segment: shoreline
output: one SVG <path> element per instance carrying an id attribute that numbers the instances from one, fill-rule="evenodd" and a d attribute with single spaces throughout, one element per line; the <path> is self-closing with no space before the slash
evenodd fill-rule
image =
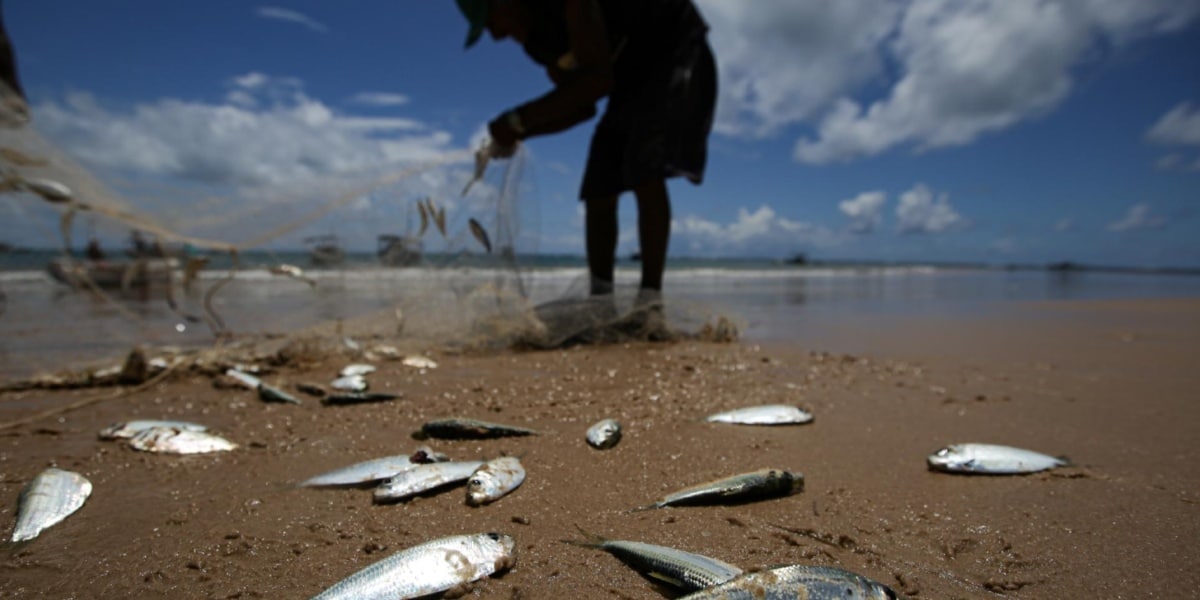
<path id="1" fill-rule="evenodd" d="M 440 367 L 423 371 L 384 361 L 370 378 L 375 389 L 404 391 L 402 401 L 328 408 L 307 397 L 301 406 L 263 404 L 249 391 L 214 389 L 208 377 L 191 374 L 45 421 L 0 433 L 0 521 L 11 527 L 21 486 L 50 464 L 83 473 L 96 487 L 83 509 L 21 548 L 0 550 L 0 594 L 27 597 L 308 597 L 395 551 L 443 535 L 495 530 L 517 538 L 517 567 L 500 578 L 482 582 L 471 598 L 617 597 L 656 599 L 664 594 L 608 554 L 560 543 L 582 528 L 610 538 L 643 541 L 699 552 L 745 568 L 776 563 L 822 564 L 851 569 L 916 598 L 1185 597 L 1200 592 L 1192 541 L 1200 534 L 1200 445 L 1194 441 L 1200 375 L 1192 363 L 1200 351 L 1200 299 L 1033 303 L 997 313 L 899 318 L 883 315 L 836 321 L 798 341 L 613 345 L 538 352 L 434 353 Z M 544 430 L 537 437 L 432 443 L 455 459 L 519 454 L 529 474 L 524 485 L 508 497 L 478 509 L 465 506 L 461 487 L 398 505 L 371 505 L 369 490 L 291 488 L 305 477 L 359 460 L 409 451 L 419 443 L 408 437 L 424 421 L 449 416 L 467 416 Z M 806 489 L 796 496 L 742 505 L 626 511 L 686 485 L 765 467 L 802 471 Z M 132 418 L 175 418 L 202 422 L 242 446 L 231 454 L 179 457 L 142 454 L 95 436 L 101 427 Z M 999 442 L 1072 458 L 1075 467 L 1021 477 L 967 477 L 928 472 L 924 457 L 946 443 Z M 813 410 L 815 423 L 798 427 L 754 428 L 703 423 L 703 415 L 744 405 L 791 402 Z M 7 421 L 36 407 L 79 401 L 98 390 L 28 391 L 0 396 L 0 418 Z M 266 377 L 270 382 L 325 381 L 350 359 L 333 357 L 301 368 L 286 366 Z M 621 420 L 626 436 L 615 449 L 597 452 L 583 442 L 584 429 L 605 416 Z"/>

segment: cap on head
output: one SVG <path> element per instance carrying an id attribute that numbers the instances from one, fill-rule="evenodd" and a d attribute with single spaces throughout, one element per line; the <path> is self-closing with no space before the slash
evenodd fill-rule
<path id="1" fill-rule="evenodd" d="M 457 6 L 469 23 L 469 29 L 465 44 L 465 48 L 469 48 L 475 44 L 481 36 L 487 24 L 490 0 L 456 0 Z"/>

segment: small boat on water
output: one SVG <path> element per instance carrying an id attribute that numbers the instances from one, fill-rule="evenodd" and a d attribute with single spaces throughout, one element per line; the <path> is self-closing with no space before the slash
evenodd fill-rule
<path id="1" fill-rule="evenodd" d="M 305 239 L 304 242 L 309 246 L 310 254 L 310 259 L 313 265 L 320 266 L 329 266 L 341 264 L 344 260 L 345 254 L 336 235 L 327 235 L 313 236 Z"/>
<path id="2" fill-rule="evenodd" d="M 174 258 L 146 258 L 114 261 L 106 260 L 95 261 L 58 258 L 51 260 L 47 267 L 48 273 L 56 280 L 72 287 L 88 287 L 88 282 L 102 289 L 137 289 L 169 285 L 176 272 L 180 270 L 180 261 Z"/>
<path id="3" fill-rule="evenodd" d="M 421 240 L 417 237 L 389 234 L 378 235 L 377 244 L 377 256 L 382 264 L 388 266 L 415 266 L 421 261 L 423 252 Z"/>

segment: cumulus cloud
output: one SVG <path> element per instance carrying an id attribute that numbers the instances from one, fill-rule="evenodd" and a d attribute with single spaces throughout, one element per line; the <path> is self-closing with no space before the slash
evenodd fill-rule
<path id="1" fill-rule="evenodd" d="M 855 233 L 869 233 L 881 226 L 883 209 L 886 199 L 886 194 L 881 191 L 862 192 L 852 199 L 844 200 L 838 204 L 839 210 L 851 220 L 850 230 Z"/>
<path id="2" fill-rule="evenodd" d="M 285 8 L 270 6 L 262 6 L 257 9 L 256 14 L 264 18 L 283 21 L 298 24 L 318 33 L 324 33 L 328 32 L 328 27 L 324 24 L 302 13 Z"/>
<path id="3" fill-rule="evenodd" d="M 792 220 L 780 216 L 769 206 L 763 205 L 753 211 L 739 207 L 736 220 L 723 224 L 692 215 L 672 220 L 672 234 L 690 254 L 717 254 L 752 248 L 768 252 L 793 252 L 797 246 L 829 246 L 840 242 L 836 233 L 824 227 L 805 222 Z"/>
<path id="4" fill-rule="evenodd" d="M 372 106 L 385 107 L 401 106 L 409 103 L 409 97 L 405 94 L 382 92 L 365 92 L 354 95 L 350 100 L 355 103 Z"/>
<path id="5" fill-rule="evenodd" d="M 701 8 L 712 27 L 711 38 L 722 71 L 716 130 L 722 134 L 754 137 L 773 135 L 796 123 L 814 125 L 815 132 L 796 141 L 794 159 L 808 163 L 830 163 L 870 156 L 898 147 L 911 147 L 919 151 L 969 143 L 986 133 L 1001 130 L 1055 109 L 1074 88 L 1072 68 L 1141 38 L 1181 30 L 1200 16 L 1200 0 L 831 0 L 807 2 L 760 0 L 753 2 L 700 1 Z"/>
<path id="6" fill-rule="evenodd" d="M 40 129 L 92 166 L 121 172 L 177 178 L 192 182 L 246 186 L 271 186 L 329 176 L 362 172 L 400 163 L 432 160 L 450 150 L 451 134 L 425 126 L 413 119 L 361 117 L 337 113 L 324 103 L 307 95 L 298 80 L 251 73 L 231 79 L 225 103 L 209 103 L 170 99 L 139 105 L 126 112 L 108 109 L 89 94 L 71 94 L 62 102 L 50 101 L 37 108 Z"/>
<path id="7" fill-rule="evenodd" d="M 899 233 L 926 234 L 937 234 L 962 228 L 967 225 L 967 220 L 950 205 L 948 195 L 943 193 L 935 197 L 933 191 L 923 184 L 919 184 L 901 195 L 896 209 L 897 225 Z"/>
<path id="8" fill-rule="evenodd" d="M 1109 224 L 1108 229 L 1114 232 L 1122 232 L 1140 230 L 1160 229 L 1166 225 L 1166 218 L 1151 214 L 1150 207 L 1147 203 L 1139 203 L 1130 207 L 1125 216 L 1119 220 Z"/>
<path id="9" fill-rule="evenodd" d="M 1158 144 L 1180 146 L 1200 146 L 1200 107 L 1193 107 L 1190 102 L 1185 102 L 1176 106 L 1160 118 L 1151 128 L 1146 135 L 1147 140 Z"/>

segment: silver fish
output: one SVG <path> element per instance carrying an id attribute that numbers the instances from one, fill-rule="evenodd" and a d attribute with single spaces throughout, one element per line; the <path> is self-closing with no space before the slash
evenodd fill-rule
<path id="1" fill-rule="evenodd" d="M 812 414 L 795 406 L 787 405 L 762 405 L 742 408 L 714 414 L 706 417 L 706 421 L 711 422 L 750 425 L 770 425 L 805 424 L 813 421 Z"/>
<path id="2" fill-rule="evenodd" d="M 497 533 L 453 536 L 434 540 L 403 550 L 369 566 L 345 579 L 313 598 L 315 600 L 405 600 L 453 590 L 465 593 L 467 584 L 510 568 L 515 563 L 514 540 L 510 536 Z"/>
<path id="3" fill-rule="evenodd" d="M 421 435 L 431 438 L 448 439 L 476 439 L 519 436 L 538 435 L 535 430 L 471 419 L 459 418 L 450 418 L 427 422 L 422 426 Z"/>
<path id="4" fill-rule="evenodd" d="M 434 369 L 438 367 L 438 364 L 433 360 L 423 356 L 417 355 L 411 355 L 406 357 L 402 360 L 402 364 L 409 367 L 421 369 Z"/>
<path id="5" fill-rule="evenodd" d="M 373 365 L 367 364 L 352 364 L 343 368 L 339 373 L 340 377 L 360 376 L 369 374 L 375 372 L 377 368 Z"/>
<path id="6" fill-rule="evenodd" d="M 35 538 L 44 530 L 60 522 L 80 508 L 92 491 L 92 484 L 80 474 L 55 468 L 49 468 L 40 473 L 26 486 L 20 496 L 17 522 L 11 538 L 13 542 L 19 542 Z"/>
<path id="7" fill-rule="evenodd" d="M 398 501 L 442 486 L 467 480 L 475 470 L 484 464 L 482 461 L 461 461 L 419 465 L 401 472 L 386 480 L 374 491 L 374 502 L 389 502 Z"/>
<path id="8" fill-rule="evenodd" d="M 260 379 L 241 370 L 232 368 L 226 371 L 226 375 L 236 380 L 248 389 L 257 390 L 262 383 Z"/>
<path id="9" fill-rule="evenodd" d="M 468 478 L 466 504 L 473 506 L 478 506 L 490 503 L 495 501 L 519 487 L 525 479 L 526 473 L 518 457 L 498 457 L 488 461 L 474 471 Z"/>
<path id="10" fill-rule="evenodd" d="M 353 375 L 339 378 L 330 383 L 332 388 L 344 391 L 357 392 L 367 391 L 368 384 L 365 378 L 360 375 Z"/>
<path id="11" fill-rule="evenodd" d="M 171 427 L 155 427 L 143 430 L 130 439 L 129 443 L 131 447 L 141 451 L 172 454 L 196 454 L 236 450 L 237 445 L 218 436 L 203 432 L 183 430 Z"/>
<path id="12" fill-rule="evenodd" d="M 329 395 L 322 399 L 322 404 L 329 405 L 343 405 L 382 402 L 402 398 L 403 394 L 379 392 L 349 392 Z"/>
<path id="13" fill-rule="evenodd" d="M 302 404 L 297 398 L 278 388 L 276 388 L 265 383 L 260 383 L 257 389 L 259 397 L 263 402 L 272 402 L 296 404 Z"/>
<path id="14" fill-rule="evenodd" d="M 793 600 L 800 598 L 807 600 L 895 600 L 900 597 L 887 586 L 852 572 L 833 567 L 789 565 L 744 574 L 724 583 L 698 591 L 683 597 L 679 600 Z"/>
<path id="15" fill-rule="evenodd" d="M 73 194 L 71 189 L 63 183 L 54 180 L 29 178 L 22 181 L 25 189 L 36 194 L 45 200 L 52 203 L 69 203 L 73 198 Z"/>
<path id="16" fill-rule="evenodd" d="M 668 495 L 643 509 L 661 508 L 668 506 L 706 504 L 731 503 L 786 496 L 802 491 L 804 486 L 803 474 L 778 469 L 763 469 L 693 486 Z"/>
<path id="17" fill-rule="evenodd" d="M 1067 460 L 1023 449 L 1006 446 L 989 444 L 968 443 L 948 445 L 927 457 L 929 469 L 954 473 L 985 474 L 1026 474 L 1068 465 Z"/>
<path id="18" fill-rule="evenodd" d="M 358 485 L 389 478 L 418 465 L 448 461 L 448 457 L 444 454 L 434 451 L 426 446 L 421 446 L 411 455 L 391 456 L 360 462 L 315 476 L 299 484 L 302 487 Z"/>
<path id="19" fill-rule="evenodd" d="M 589 445 L 598 449 L 608 449 L 614 447 L 621 440 L 622 434 L 622 430 L 619 422 L 614 419 L 608 418 L 600 421 L 591 426 L 586 433 L 586 439 Z"/>
<path id="20" fill-rule="evenodd" d="M 188 422 L 168 420 L 134 420 L 113 424 L 99 432 L 99 438 L 106 440 L 131 438 L 141 431 L 155 427 L 170 427 L 183 430 L 202 432 L 207 430 L 206 426 Z"/>
<path id="21" fill-rule="evenodd" d="M 492 245 L 488 233 L 480 223 L 475 218 L 469 218 L 468 225 L 473 236 L 476 238 L 489 254 L 492 252 Z"/>
<path id="22" fill-rule="evenodd" d="M 668 547 L 633 541 L 607 539 L 580 529 L 581 533 L 587 537 L 586 541 L 563 540 L 571 544 L 602 550 L 609 553 L 646 577 L 665 583 L 686 592 L 702 589 L 725 582 L 741 574 L 741 569 L 717 559 Z"/>

